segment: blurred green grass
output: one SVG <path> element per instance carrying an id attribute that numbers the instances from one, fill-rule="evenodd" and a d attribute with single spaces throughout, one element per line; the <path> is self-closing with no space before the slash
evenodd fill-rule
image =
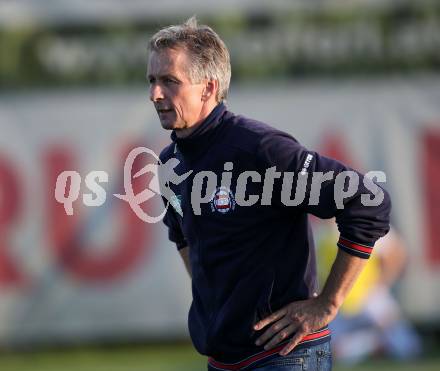
<path id="1" fill-rule="evenodd" d="M 198 371 L 206 370 L 206 358 L 198 355 L 189 343 L 178 343 L 180 344 L 141 345 L 114 347 L 91 347 L 67 348 L 48 350 L 17 352 L 0 352 L 0 371 L 134 371 Z M 440 371 L 440 354 L 435 354 L 415 362 L 406 362 L 398 363 L 386 360 L 377 360 L 353 367 L 342 367 L 335 364 L 334 371 L 379 371 L 384 370 L 397 371 Z"/>

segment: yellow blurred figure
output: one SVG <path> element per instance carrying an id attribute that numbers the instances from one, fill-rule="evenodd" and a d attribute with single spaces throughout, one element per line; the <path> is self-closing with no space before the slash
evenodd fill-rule
<path id="1" fill-rule="evenodd" d="M 397 359 L 407 359 L 417 356 L 421 349 L 420 339 L 411 326 L 405 319 L 396 300 L 391 293 L 391 289 L 403 272 L 407 259 L 406 249 L 402 240 L 392 228 L 387 235 L 377 241 L 370 259 L 341 307 L 337 317 L 330 325 L 332 331 L 333 347 L 336 359 L 342 362 L 353 364 L 361 361 L 369 355 L 382 352 Z M 325 281 L 337 252 L 336 244 L 339 235 L 335 222 L 321 226 L 321 237 L 317 243 L 318 276 L 321 284 Z"/>
<path id="2" fill-rule="evenodd" d="M 354 315 L 360 312 L 366 303 L 371 290 L 380 282 L 380 260 L 378 257 L 377 246 L 373 251 L 368 262 L 340 309 L 340 312 L 346 315 Z M 318 275 L 321 287 L 330 271 L 331 266 L 336 257 L 337 249 L 336 243 L 338 239 L 338 234 L 336 230 L 336 233 L 329 233 L 319 242 L 318 259 Z"/>

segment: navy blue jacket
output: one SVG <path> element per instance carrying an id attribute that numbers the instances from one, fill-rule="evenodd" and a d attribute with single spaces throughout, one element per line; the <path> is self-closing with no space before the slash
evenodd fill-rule
<path id="1" fill-rule="evenodd" d="M 389 226 L 390 201 L 386 191 L 382 203 L 374 208 L 361 205 L 361 194 L 371 195 L 371 191 L 364 187 L 361 176 L 359 190 L 351 197 L 345 200 L 343 209 L 337 209 L 334 199 L 334 179 L 323 183 L 318 204 L 310 206 L 308 202 L 310 183 L 304 202 L 297 206 L 285 206 L 281 200 L 282 178 L 275 180 L 271 205 L 263 205 L 259 202 L 247 207 L 238 205 L 234 198 L 238 176 L 244 171 L 258 171 L 263 179 L 266 169 L 276 166 L 276 171 L 296 173 L 333 170 L 336 174 L 349 169 L 339 162 L 322 156 L 303 147 L 291 136 L 262 123 L 229 112 L 223 104 L 219 104 L 202 124 L 187 138 L 177 138 L 174 131 L 171 136 L 173 142 L 162 151 L 160 158 L 163 163 L 174 156 L 181 161 L 175 170 L 179 175 L 193 169 L 191 176 L 182 183 L 171 187 L 180 201 L 183 217 L 170 206 L 163 221 L 168 227 L 170 240 L 176 243 L 178 248 L 190 246 L 193 300 L 189 315 L 189 330 L 194 345 L 201 354 L 210 356 L 210 365 L 220 369 L 243 369 L 273 354 L 254 344 L 259 334 L 253 330 L 254 323 L 291 302 L 310 298 L 317 290 L 315 254 L 313 240 L 307 214 L 311 213 L 321 218 L 335 217 L 341 236 L 337 246 L 350 253 L 367 259 L 376 240 L 387 233 Z M 191 192 L 194 175 L 202 170 L 215 172 L 219 181 L 209 202 L 201 204 L 201 215 L 196 215 L 191 206 Z M 233 162 L 231 187 L 220 189 L 220 181 L 225 162 Z M 304 339 L 300 345 L 326 341 L 330 338 L 328 329 L 322 329 Z M 246 195 L 262 195 L 264 182 L 253 182 L 249 180 Z"/>

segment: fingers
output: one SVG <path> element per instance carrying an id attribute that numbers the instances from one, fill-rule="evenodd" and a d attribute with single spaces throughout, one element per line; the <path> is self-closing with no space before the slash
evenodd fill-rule
<path id="1" fill-rule="evenodd" d="M 264 348 L 265 350 L 269 350 L 273 348 L 281 342 L 287 338 L 294 332 L 296 331 L 297 325 L 293 324 L 290 324 L 290 325 L 286 327 L 273 336 L 271 340 L 266 344 Z"/>
<path id="2" fill-rule="evenodd" d="M 290 320 L 286 317 L 283 317 L 282 319 L 276 322 L 269 328 L 257 339 L 256 344 L 256 345 L 260 345 L 265 343 L 275 335 L 285 328 L 287 326 L 291 324 Z"/>
<path id="3" fill-rule="evenodd" d="M 287 311 L 283 308 L 276 312 L 275 312 L 269 316 L 255 324 L 254 327 L 255 330 L 260 330 L 267 326 L 267 325 L 280 319 L 285 316 L 286 312 Z"/>
<path id="4" fill-rule="evenodd" d="M 297 333 L 293 336 L 291 340 L 279 353 L 281 356 L 285 356 L 289 354 L 298 344 L 307 334 L 301 327 L 300 327 L 296 329 Z"/>

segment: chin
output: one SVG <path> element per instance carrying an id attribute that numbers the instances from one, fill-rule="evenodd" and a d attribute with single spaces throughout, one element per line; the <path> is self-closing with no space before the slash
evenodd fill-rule
<path id="1" fill-rule="evenodd" d="M 161 122 L 161 125 L 163 129 L 168 130 L 174 130 L 175 128 L 175 124 L 172 122 Z"/>

